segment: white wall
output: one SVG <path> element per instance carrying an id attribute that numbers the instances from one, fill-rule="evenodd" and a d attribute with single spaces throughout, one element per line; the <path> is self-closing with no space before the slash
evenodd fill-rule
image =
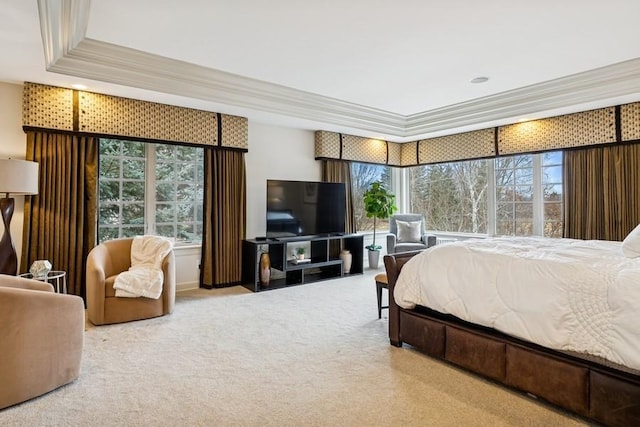
<path id="1" fill-rule="evenodd" d="M 314 131 L 288 128 L 249 121 L 249 150 L 245 157 L 247 181 L 247 238 L 253 238 L 257 236 L 264 236 L 266 232 L 266 179 L 298 180 L 319 181 L 321 177 L 321 162 L 314 160 Z"/>
<path id="2" fill-rule="evenodd" d="M 0 158 L 5 158 L 24 159 L 26 152 L 26 139 L 25 134 L 22 129 L 22 85 L 4 83 L 0 82 Z M 11 234 L 18 258 L 18 263 L 20 263 L 22 238 L 23 218 L 24 196 L 20 196 L 14 195 L 15 203 L 14 213 L 11 222 Z M 4 227 L 0 219 L 0 233 L 4 232 Z"/>

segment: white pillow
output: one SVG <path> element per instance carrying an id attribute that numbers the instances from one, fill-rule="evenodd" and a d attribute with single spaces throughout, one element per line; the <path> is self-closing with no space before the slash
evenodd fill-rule
<path id="1" fill-rule="evenodd" d="M 622 244 L 622 252 L 625 257 L 632 258 L 640 257 L 640 223 L 627 235 Z"/>
<path id="2" fill-rule="evenodd" d="M 396 220 L 397 228 L 398 232 L 397 239 L 399 243 L 417 243 L 421 242 L 421 221 L 414 221 L 408 222 L 404 221 Z"/>

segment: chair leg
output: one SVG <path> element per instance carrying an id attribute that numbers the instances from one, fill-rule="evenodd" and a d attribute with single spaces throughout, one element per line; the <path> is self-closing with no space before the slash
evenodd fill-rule
<path id="1" fill-rule="evenodd" d="M 378 315 L 379 319 L 381 319 L 381 307 L 382 289 L 382 285 L 378 282 L 376 282 L 377 297 Z"/>

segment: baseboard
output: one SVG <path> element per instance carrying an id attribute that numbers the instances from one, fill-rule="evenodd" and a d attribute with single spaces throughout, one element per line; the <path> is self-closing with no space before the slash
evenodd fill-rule
<path id="1" fill-rule="evenodd" d="M 198 289 L 199 287 L 199 282 L 195 281 L 191 282 L 187 282 L 177 283 L 176 286 L 176 292 L 187 291 L 187 290 Z"/>

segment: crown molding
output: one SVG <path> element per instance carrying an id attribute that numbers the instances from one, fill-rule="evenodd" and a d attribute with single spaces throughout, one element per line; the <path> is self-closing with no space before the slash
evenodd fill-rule
<path id="1" fill-rule="evenodd" d="M 37 0 L 47 71 L 197 99 L 354 129 L 360 133 L 382 133 L 399 138 L 416 137 L 420 135 L 577 105 L 640 92 L 640 58 L 440 108 L 406 116 L 341 100 L 237 75 L 92 39 L 86 37 L 90 5 L 90 0 Z"/>

